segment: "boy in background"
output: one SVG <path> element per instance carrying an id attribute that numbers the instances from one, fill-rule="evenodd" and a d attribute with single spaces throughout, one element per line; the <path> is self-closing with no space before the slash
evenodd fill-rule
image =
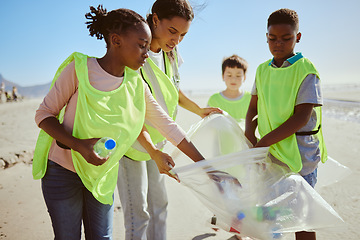
<path id="1" fill-rule="evenodd" d="M 225 81 L 226 88 L 224 91 L 214 94 L 209 98 L 208 103 L 208 107 L 217 107 L 227 112 L 231 116 L 238 122 L 242 125 L 242 129 L 244 130 L 244 124 L 247 111 L 250 102 L 251 94 L 248 92 L 241 90 L 240 89 L 246 78 L 246 73 L 248 66 L 248 64 L 245 59 L 242 58 L 237 55 L 233 55 L 229 57 L 224 59 L 222 65 L 222 76 L 224 83 Z"/>
<path id="2" fill-rule="evenodd" d="M 300 41 L 299 22 L 297 13 L 289 9 L 281 9 L 274 12 L 269 16 L 266 35 L 269 48 L 273 58 L 259 65 L 257 71 L 250 104 L 246 118 L 246 126 L 245 135 L 255 147 L 270 147 L 270 159 L 277 164 L 289 167 L 294 172 L 298 172 L 313 188 L 317 180 L 317 166 L 320 161 L 325 162 L 327 158 L 327 154 L 323 139 L 321 124 L 321 107 L 323 103 L 320 85 L 319 74 L 313 64 L 300 53 L 294 53 L 295 44 Z M 317 238 L 315 232 L 302 231 L 295 234 L 297 240 L 312 240 Z M 257 126 L 261 137 L 259 141 L 255 136 Z"/>
<path id="3" fill-rule="evenodd" d="M 226 88 L 225 90 L 214 94 L 209 98 L 208 103 L 208 107 L 217 107 L 225 111 L 239 123 L 239 124 L 243 131 L 245 128 L 245 120 L 251 97 L 251 93 L 240 89 L 246 78 L 246 73 L 248 66 L 247 61 L 235 54 L 224 59 L 222 63 L 222 76 L 224 83 L 225 81 Z M 219 224 L 217 219 L 215 215 L 211 218 L 212 230 L 219 231 L 220 229 L 215 225 Z M 242 240 L 246 240 L 251 238 L 242 238 L 239 236 L 235 235 L 237 239 Z M 235 229 L 231 228 L 229 232 L 238 233 Z"/>

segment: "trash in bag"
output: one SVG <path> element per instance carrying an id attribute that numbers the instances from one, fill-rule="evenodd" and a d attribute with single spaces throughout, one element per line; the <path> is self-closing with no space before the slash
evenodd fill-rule
<path id="1" fill-rule="evenodd" d="M 203 119 L 190 130 L 188 135 L 192 142 L 204 156 L 206 160 L 174 168 L 173 172 L 177 174 L 182 184 L 188 187 L 209 210 L 216 215 L 218 226 L 228 231 L 238 232 L 242 235 L 260 239 L 280 239 L 285 232 L 293 232 L 337 226 L 344 221 L 341 218 L 325 200 L 298 174 L 293 173 L 286 169 L 270 162 L 267 158 L 268 154 L 268 148 L 249 148 L 248 142 L 238 124 L 229 116 L 218 114 L 213 114 Z M 176 149 L 171 154 L 175 162 L 186 156 Z"/>

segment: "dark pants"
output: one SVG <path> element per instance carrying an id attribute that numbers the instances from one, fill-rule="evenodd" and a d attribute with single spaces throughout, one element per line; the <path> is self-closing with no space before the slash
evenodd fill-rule
<path id="1" fill-rule="evenodd" d="M 83 221 L 86 240 L 112 239 L 113 209 L 113 205 L 106 205 L 101 203 L 93 197 L 92 193 L 85 188 L 79 176 L 75 173 L 66 169 L 49 159 L 47 172 L 42 180 L 42 188 L 43 194 L 52 222 L 53 229 L 56 240 L 81 240 L 81 225 Z"/>

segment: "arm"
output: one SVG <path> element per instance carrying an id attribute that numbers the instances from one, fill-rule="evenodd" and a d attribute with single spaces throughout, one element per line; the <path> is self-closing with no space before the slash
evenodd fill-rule
<path id="1" fill-rule="evenodd" d="M 258 115 L 257 108 L 257 103 L 258 99 L 257 95 L 252 95 L 247 113 L 246 117 L 245 128 L 245 135 L 250 142 L 255 146 L 257 142 L 257 139 L 255 135 L 255 131 L 257 127 L 257 120 L 256 116 Z"/>
<path id="2" fill-rule="evenodd" d="M 102 159 L 97 157 L 93 150 L 93 146 L 98 139 L 83 140 L 77 139 L 71 135 L 72 126 L 65 126 L 66 118 L 61 125 L 56 117 L 64 106 L 68 104 L 67 113 L 68 120 L 69 119 L 76 114 L 71 110 L 69 110 L 70 100 L 77 90 L 78 86 L 78 82 L 75 70 L 75 65 L 73 61 L 70 64 L 66 66 L 40 105 L 35 115 L 35 120 L 36 124 L 57 141 L 77 151 L 90 163 L 96 165 L 100 165 L 106 161 L 106 159 Z M 73 124 L 70 119 L 69 124 Z"/>
<path id="3" fill-rule="evenodd" d="M 207 116 L 212 113 L 222 113 L 222 111 L 218 108 L 208 107 L 204 108 L 200 108 L 196 103 L 191 100 L 180 90 L 179 91 L 179 105 L 184 108 L 198 115 L 203 118 Z"/>
<path id="4" fill-rule="evenodd" d="M 201 154 L 191 142 L 191 141 L 186 138 L 184 138 L 177 146 L 178 149 L 180 150 L 195 162 L 202 160 L 204 160 L 204 158 Z"/>
<path id="5" fill-rule="evenodd" d="M 93 150 L 93 145 L 97 142 L 98 138 L 88 139 L 78 139 L 74 137 L 69 133 L 65 129 L 59 122 L 57 118 L 53 117 L 48 117 L 40 122 L 39 127 L 43 129 L 47 133 L 56 140 L 78 152 L 90 163 L 97 166 L 103 164 L 106 160 L 97 156 Z"/>
<path id="6" fill-rule="evenodd" d="M 276 143 L 290 136 L 295 133 L 304 126 L 307 125 L 305 124 L 309 121 L 314 105 L 315 104 L 311 104 L 305 103 L 306 104 L 302 104 L 295 106 L 294 113 L 291 117 L 277 128 L 272 131 L 263 137 L 255 146 L 256 147 L 266 147 Z"/>
<path id="7" fill-rule="evenodd" d="M 155 128 L 174 145 L 178 147 L 180 150 L 194 161 L 198 161 L 204 159 L 203 157 L 190 141 L 186 140 L 186 134 L 182 128 L 170 117 L 166 113 L 156 101 L 151 94 L 147 86 L 145 91 L 146 105 L 146 113 L 145 117 L 147 121 L 152 124 L 154 128 Z M 148 147 L 153 152 L 153 146 L 146 146 L 142 145 L 147 151 Z M 143 136 L 140 138 L 144 139 L 140 141 L 146 140 L 144 130 L 142 132 Z M 154 145 L 151 143 L 144 143 L 147 144 Z M 152 139 L 147 139 L 150 141 Z"/>
<path id="8" fill-rule="evenodd" d="M 145 149 L 149 154 L 156 164 L 160 173 L 166 174 L 171 177 L 180 182 L 177 176 L 169 172 L 175 165 L 175 164 L 171 156 L 167 154 L 156 148 L 152 141 L 150 136 L 145 126 L 144 126 L 138 138 L 137 139 L 139 142 Z M 192 143 L 185 138 L 177 145 L 180 150 L 195 162 L 198 161 L 205 159 L 198 151 Z"/>
<path id="9" fill-rule="evenodd" d="M 173 175 L 169 173 L 169 172 L 175 164 L 172 158 L 167 154 L 156 148 L 152 141 L 150 136 L 145 126 L 143 126 L 143 128 L 138 138 L 137 137 L 138 142 L 142 145 L 149 154 L 151 158 L 155 161 L 157 166 L 160 173 L 166 174 L 171 177 L 172 177 L 178 181 L 178 179 Z"/>

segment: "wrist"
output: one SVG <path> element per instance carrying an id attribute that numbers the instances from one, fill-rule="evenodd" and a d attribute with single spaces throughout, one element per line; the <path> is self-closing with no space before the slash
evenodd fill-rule
<path id="1" fill-rule="evenodd" d="M 72 137 L 68 145 L 69 148 L 74 150 L 75 151 L 80 152 L 81 150 L 86 148 L 86 147 L 80 139 L 73 137 Z"/>
<path id="2" fill-rule="evenodd" d="M 268 147 L 272 144 L 270 144 L 265 140 L 267 140 L 265 137 L 261 139 L 256 143 L 255 147 Z"/>
<path id="3" fill-rule="evenodd" d="M 156 155 L 160 152 L 162 152 L 160 150 L 155 147 L 153 148 L 150 149 L 152 150 L 148 150 L 149 156 L 150 154 L 151 159 L 156 159 Z"/>
<path id="4" fill-rule="evenodd" d="M 196 107 L 197 107 L 195 112 L 198 116 L 203 117 L 203 108 L 200 108 L 200 107 L 196 105 Z"/>

